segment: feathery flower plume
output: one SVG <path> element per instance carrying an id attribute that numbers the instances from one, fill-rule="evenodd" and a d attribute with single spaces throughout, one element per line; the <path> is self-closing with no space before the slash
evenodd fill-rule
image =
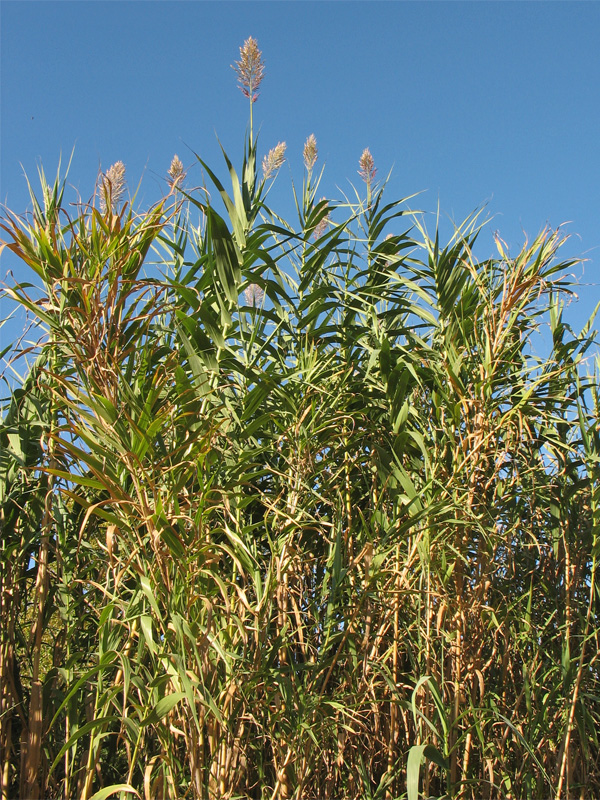
<path id="1" fill-rule="evenodd" d="M 100 208 L 103 214 L 109 207 L 114 212 L 122 200 L 125 190 L 125 166 L 122 161 L 117 161 L 108 169 L 106 173 L 100 175 L 99 182 Z"/>
<path id="2" fill-rule="evenodd" d="M 303 157 L 305 166 L 308 172 L 312 171 L 316 163 L 318 156 L 317 142 L 314 134 L 310 134 L 304 145 L 303 152 Z"/>
<path id="3" fill-rule="evenodd" d="M 369 148 L 365 148 L 359 160 L 359 169 L 358 174 L 363 179 L 369 188 L 374 179 L 377 171 L 374 164 L 374 160 Z"/>
<path id="4" fill-rule="evenodd" d="M 389 240 L 394 238 L 394 234 L 390 233 L 388 233 L 385 238 L 384 242 L 386 242 Z M 385 262 L 385 266 L 388 267 L 392 264 L 391 260 L 386 260 Z M 394 255 L 396 255 L 396 252 L 394 252 Z"/>
<path id="5" fill-rule="evenodd" d="M 264 290 L 257 284 L 252 283 L 244 291 L 245 300 L 248 305 L 255 307 L 261 304 L 263 300 L 264 296 Z"/>
<path id="6" fill-rule="evenodd" d="M 237 74 L 239 87 L 244 95 L 250 99 L 253 104 L 258 97 L 258 90 L 264 76 L 264 63 L 262 59 L 262 53 L 259 49 L 256 41 L 253 37 L 249 37 L 240 48 L 240 60 L 231 65 Z"/>
<path id="7" fill-rule="evenodd" d="M 328 212 L 320 221 L 315 227 L 313 234 L 315 240 L 321 237 L 325 232 L 330 222 L 330 216 Z M 319 201 L 319 203 L 326 201 L 326 197 L 322 197 Z"/>
<path id="8" fill-rule="evenodd" d="M 185 178 L 186 174 L 182 163 L 177 154 L 175 154 L 172 160 L 168 173 L 168 182 L 172 190 L 181 184 Z"/>
<path id="9" fill-rule="evenodd" d="M 265 180 L 269 179 L 282 165 L 285 162 L 286 142 L 279 142 L 275 147 L 271 148 L 268 153 L 263 159 L 262 164 L 263 175 Z"/>

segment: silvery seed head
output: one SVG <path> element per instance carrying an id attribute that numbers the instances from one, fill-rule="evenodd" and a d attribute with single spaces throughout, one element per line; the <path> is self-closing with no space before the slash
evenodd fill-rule
<path id="1" fill-rule="evenodd" d="M 181 184 L 185 178 L 186 174 L 182 163 L 177 154 L 175 154 L 172 160 L 168 173 L 168 181 L 172 190 Z"/>
<path id="2" fill-rule="evenodd" d="M 313 133 L 307 139 L 304 145 L 303 152 L 303 157 L 305 166 L 308 172 L 312 171 L 316 163 L 318 156 L 317 142 Z"/>
<path id="3" fill-rule="evenodd" d="M 377 171 L 374 164 L 374 160 L 369 148 L 365 148 L 359 160 L 359 169 L 358 173 L 368 186 L 371 185 L 375 177 Z"/>
<path id="4" fill-rule="evenodd" d="M 122 161 L 117 161 L 108 169 L 106 173 L 100 175 L 99 182 L 100 208 L 103 214 L 109 208 L 115 212 L 123 197 L 126 188 L 125 179 L 125 166 Z"/>
<path id="5" fill-rule="evenodd" d="M 257 284 L 252 283 L 244 291 L 245 300 L 248 305 L 255 307 L 262 304 L 264 297 L 264 290 Z"/>
<path id="6" fill-rule="evenodd" d="M 263 159 L 262 164 L 263 175 L 265 180 L 266 180 L 279 170 L 285 160 L 286 144 L 285 142 L 280 142 L 274 147 L 273 147 Z"/>
<path id="7" fill-rule="evenodd" d="M 238 77 L 238 85 L 243 94 L 254 102 L 258 97 L 258 89 L 264 77 L 264 71 L 265 67 L 262 58 L 262 53 L 258 47 L 257 42 L 254 38 L 249 37 L 240 48 L 240 60 L 231 65 Z"/>

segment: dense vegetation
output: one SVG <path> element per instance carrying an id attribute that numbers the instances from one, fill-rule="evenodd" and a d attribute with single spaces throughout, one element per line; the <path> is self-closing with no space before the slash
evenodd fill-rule
<path id="1" fill-rule="evenodd" d="M 513 256 L 496 236 L 497 256 L 478 261 L 472 250 L 482 228 L 472 217 L 444 245 L 402 201 L 387 201 L 368 149 L 360 156 L 361 187 L 352 201 L 317 200 L 320 177 L 314 136 L 304 145 L 304 184 L 295 191 L 298 221 L 291 225 L 268 208 L 267 191 L 286 154 L 281 142 L 265 156 L 260 170 L 251 114 L 240 178 L 225 156 L 230 189 L 202 162 L 213 193 L 189 187 L 180 159 L 173 158 L 164 200 L 144 213 L 125 202 L 124 166 L 119 162 L 101 176 L 92 202 L 67 205 L 62 177 L 42 185 L 28 218 L 5 212 L 2 221 L 7 263 L 27 265 L 32 279 L 4 287 L 44 334 L 36 347 L 20 339 L 5 356 L 13 370 L 29 364 L 21 384 L 9 381 L 0 430 L 2 800 L 13 798 L 245 798 L 523 798 L 600 797 L 599 595 L 597 577 L 600 504 L 597 376 L 587 375 L 582 356 L 597 343 L 589 327 L 576 334 L 562 320 L 570 263 L 558 260 L 561 232 L 545 230 Z M 255 41 L 247 40 L 235 68 L 252 110 L 264 68 Z M 552 332 L 548 358 L 534 358 L 531 337 L 541 323 Z"/>

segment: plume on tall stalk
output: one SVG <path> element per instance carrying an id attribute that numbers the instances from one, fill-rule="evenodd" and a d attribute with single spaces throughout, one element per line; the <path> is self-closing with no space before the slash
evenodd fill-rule
<path id="1" fill-rule="evenodd" d="M 562 319 L 571 260 L 560 260 L 561 231 L 544 230 L 513 256 L 497 237 L 497 255 L 476 258 L 485 230 L 475 215 L 461 224 L 446 245 L 402 199 L 388 201 L 368 147 L 357 164 L 364 185 L 352 200 L 317 199 L 322 178 L 315 135 L 305 140 L 302 191 L 294 189 L 298 223 L 289 222 L 267 206 L 268 188 L 285 155 L 282 142 L 266 152 L 260 176 L 251 115 L 240 176 L 224 152 L 231 189 L 202 161 L 219 199 L 187 189 L 181 159 L 170 163 L 167 199 L 145 212 L 134 212 L 125 197 L 121 161 L 100 178 L 98 204 L 67 210 L 61 176 L 50 186 L 43 175 L 30 220 L 5 211 L 1 224 L 8 258 L 31 269 L 31 278 L 2 290 L 36 320 L 43 337 L 34 349 L 13 348 L 12 368 L 34 356 L 20 386 L 11 385 L 0 425 L 1 629 L 0 796 L 90 798 L 311 798 L 592 798 L 600 793 L 598 652 L 599 460 L 597 373 L 586 375 L 583 358 L 597 341 L 590 324 L 574 333 Z M 234 68 L 252 109 L 265 69 L 257 43 L 249 38 Z M 549 326 L 553 343 L 546 359 L 532 356 L 532 334 L 541 323 Z"/>

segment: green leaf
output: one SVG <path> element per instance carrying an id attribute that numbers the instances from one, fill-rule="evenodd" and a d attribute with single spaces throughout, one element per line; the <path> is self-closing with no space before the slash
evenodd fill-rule
<path id="1" fill-rule="evenodd" d="M 449 766 L 447 761 L 435 746 L 428 744 L 415 745 L 410 748 L 407 761 L 407 796 L 408 800 L 418 800 L 419 796 L 419 789 L 420 771 L 422 762 L 426 758 L 447 771 Z"/>
<path id="2" fill-rule="evenodd" d="M 143 719 L 141 725 L 145 726 L 158 724 L 174 707 L 179 702 L 186 697 L 186 693 L 181 691 L 179 692 L 175 692 L 166 696 L 160 700 L 152 711 L 147 717 Z"/>
<path id="3" fill-rule="evenodd" d="M 96 792 L 89 800 L 103 800 L 115 794 L 122 792 L 126 792 L 134 794 L 138 797 L 141 797 L 137 790 L 128 784 L 116 784 L 104 788 Z"/>
<path id="4" fill-rule="evenodd" d="M 101 730 L 100 736 L 92 738 L 100 739 L 112 734 L 103 730 L 104 726 L 110 722 L 120 722 L 119 717 L 112 715 L 113 716 L 100 717 L 85 724 L 76 731 L 61 748 L 54 760 L 48 773 L 51 774 L 61 760 L 66 751 L 71 749 L 80 738 L 97 729 Z"/>
<path id="5" fill-rule="evenodd" d="M 407 796 L 408 800 L 418 800 L 419 796 L 419 788 L 420 770 L 426 745 L 415 745 L 410 748 L 407 761 Z"/>

